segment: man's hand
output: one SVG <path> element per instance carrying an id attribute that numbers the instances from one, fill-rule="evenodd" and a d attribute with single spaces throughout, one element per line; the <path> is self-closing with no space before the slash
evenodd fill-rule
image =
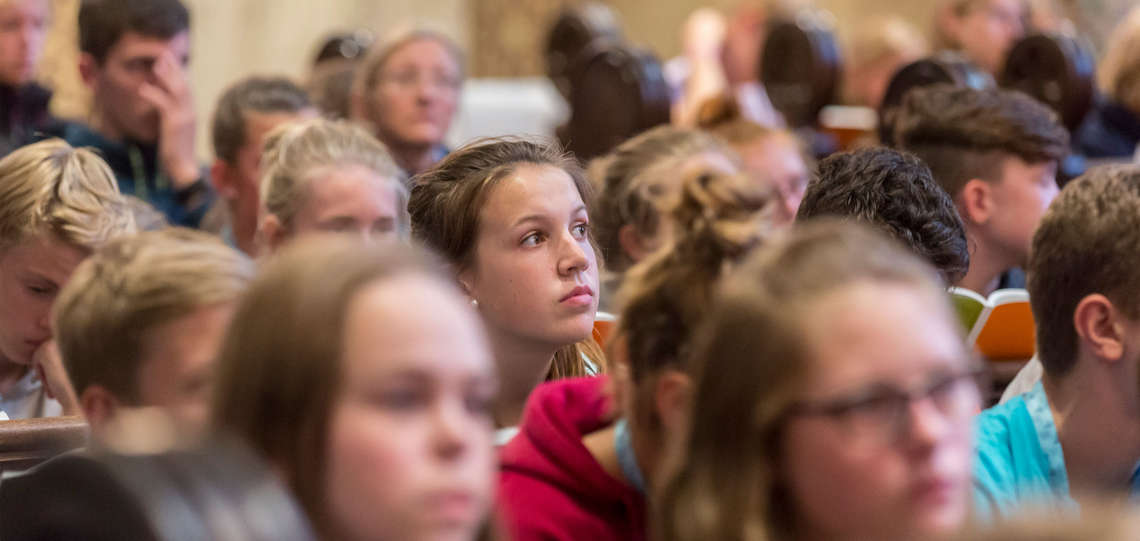
<path id="1" fill-rule="evenodd" d="M 63 415 L 81 415 L 81 410 L 77 395 L 62 364 L 62 360 L 54 341 L 48 341 L 39 347 L 33 356 L 33 363 L 44 386 L 48 397 L 55 399 L 62 405 Z"/>
<path id="2" fill-rule="evenodd" d="M 176 189 L 184 189 L 199 179 L 201 175 L 195 156 L 195 142 L 196 116 L 187 73 L 170 52 L 164 52 L 156 61 L 154 67 L 154 82 L 143 83 L 139 90 L 140 96 L 158 109 L 160 120 L 159 159 L 165 172 L 172 180 Z"/>

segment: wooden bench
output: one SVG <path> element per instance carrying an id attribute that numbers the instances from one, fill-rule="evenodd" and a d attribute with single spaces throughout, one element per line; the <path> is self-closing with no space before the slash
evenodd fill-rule
<path id="1" fill-rule="evenodd" d="M 18 471 L 28 469 L 61 453 L 85 446 L 88 441 L 88 426 L 81 417 L 55 417 L 8 421 L 0 421 L 0 471 Z"/>

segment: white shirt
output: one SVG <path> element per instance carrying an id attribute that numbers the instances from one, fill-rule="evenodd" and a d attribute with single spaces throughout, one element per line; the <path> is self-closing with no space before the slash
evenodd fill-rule
<path id="1" fill-rule="evenodd" d="M 53 417 L 62 415 L 62 407 L 57 401 L 48 397 L 36 370 L 29 370 L 27 374 L 17 382 L 15 386 L 7 393 L 0 396 L 0 409 L 11 419 L 24 419 L 46 417 Z"/>

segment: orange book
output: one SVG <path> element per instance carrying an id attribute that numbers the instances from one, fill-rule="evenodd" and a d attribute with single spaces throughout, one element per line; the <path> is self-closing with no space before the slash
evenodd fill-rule
<path id="1" fill-rule="evenodd" d="M 598 311 L 596 314 L 593 332 L 593 339 L 604 349 L 607 341 L 617 323 L 617 318 L 612 314 Z"/>
<path id="2" fill-rule="evenodd" d="M 967 341 L 989 360 L 1027 360 L 1035 354 L 1035 327 L 1028 294 L 1024 289 L 999 289 L 986 298 L 970 290 L 959 288 L 951 288 L 954 304 L 967 331 Z"/>

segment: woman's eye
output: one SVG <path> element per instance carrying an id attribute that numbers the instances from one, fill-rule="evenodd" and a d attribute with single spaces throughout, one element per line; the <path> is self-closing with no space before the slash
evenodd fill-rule
<path id="1" fill-rule="evenodd" d="M 410 410 L 414 409 L 424 402 L 425 398 L 423 393 L 412 390 L 393 390 L 380 393 L 375 400 L 384 408 L 395 410 Z"/>
<path id="2" fill-rule="evenodd" d="M 574 226 L 573 231 L 579 238 L 583 238 L 587 236 L 589 231 L 589 223 L 581 223 Z"/>
<path id="3" fill-rule="evenodd" d="M 493 402 L 493 398 L 484 394 L 473 394 L 466 399 L 466 406 L 469 412 L 479 415 L 489 415 L 491 411 Z"/>
<path id="4" fill-rule="evenodd" d="M 540 232 L 535 232 L 529 234 L 522 239 L 521 244 L 522 246 L 531 247 L 536 246 L 543 240 L 543 236 Z"/>

